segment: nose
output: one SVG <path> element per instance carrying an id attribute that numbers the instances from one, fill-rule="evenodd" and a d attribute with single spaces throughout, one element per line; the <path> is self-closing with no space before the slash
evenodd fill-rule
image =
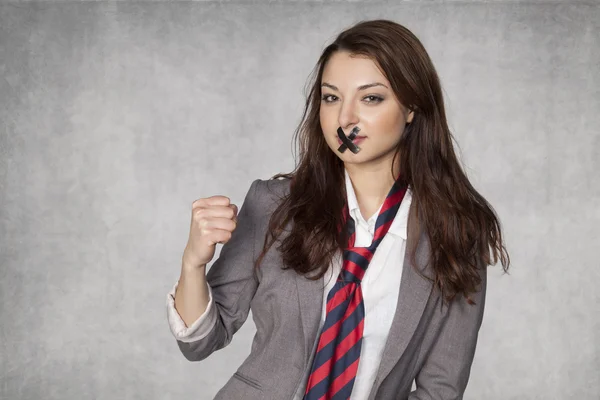
<path id="1" fill-rule="evenodd" d="M 354 104 L 347 102 L 341 106 L 338 118 L 338 123 L 343 129 L 349 133 L 352 128 L 359 123 L 359 117 Z"/>

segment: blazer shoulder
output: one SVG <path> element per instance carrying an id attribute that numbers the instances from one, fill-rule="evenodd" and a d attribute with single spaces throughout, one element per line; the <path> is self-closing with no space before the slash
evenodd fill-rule
<path id="1" fill-rule="evenodd" d="M 291 178 L 267 179 L 256 178 L 253 182 L 251 186 L 250 192 L 252 192 L 252 187 L 255 186 L 254 201 L 256 209 L 263 213 L 269 213 L 273 211 L 277 205 L 289 192 Z"/>

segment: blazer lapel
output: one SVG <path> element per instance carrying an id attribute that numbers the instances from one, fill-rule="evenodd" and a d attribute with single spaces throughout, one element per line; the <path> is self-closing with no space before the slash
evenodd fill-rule
<path id="1" fill-rule="evenodd" d="M 415 270 L 415 266 L 411 261 L 409 251 L 414 244 L 414 240 L 418 240 L 415 258 L 419 270 L 426 275 L 430 276 L 427 263 L 429 258 L 430 244 L 425 231 L 417 238 L 416 213 L 415 202 L 411 202 L 408 224 L 408 234 L 397 306 L 388 337 L 384 348 L 382 357 L 376 377 L 368 400 L 374 399 L 381 382 L 390 372 L 404 352 L 420 320 L 431 292 L 433 284 L 419 275 Z"/>
<path id="2" fill-rule="evenodd" d="M 324 293 L 324 276 L 316 280 L 311 280 L 300 274 L 294 273 L 297 289 L 299 308 L 300 320 L 304 338 L 303 346 L 304 354 L 302 365 L 306 366 L 310 358 L 313 345 L 319 332 L 318 331 L 320 323 Z M 293 222 L 289 221 L 287 225 L 283 228 L 282 237 L 286 236 L 292 231 Z"/>
<path id="3" fill-rule="evenodd" d="M 304 356 L 303 365 L 307 365 L 310 358 L 312 349 L 318 333 L 322 310 L 322 305 L 324 294 L 324 276 L 317 280 L 310 280 L 301 275 L 297 274 L 296 281 L 298 292 L 299 309 L 304 337 Z"/>

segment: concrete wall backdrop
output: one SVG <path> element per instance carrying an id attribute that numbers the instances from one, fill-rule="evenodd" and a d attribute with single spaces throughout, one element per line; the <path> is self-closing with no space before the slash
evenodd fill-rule
<path id="1" fill-rule="evenodd" d="M 201 363 L 190 363 L 181 356 L 166 322 L 165 295 L 179 275 L 182 252 L 188 236 L 191 201 L 216 194 L 228 195 L 238 206 L 253 180 L 293 169 L 292 133 L 301 116 L 304 84 L 322 49 L 338 32 L 362 19 L 388 18 L 408 26 L 426 45 L 442 79 L 451 128 L 459 143 L 461 159 L 476 188 L 490 201 L 500 216 L 512 261 L 511 275 L 502 275 L 500 265 L 491 266 L 486 311 L 465 399 L 598 399 L 600 395 L 599 257 L 600 221 L 600 5 L 596 2 L 557 1 L 267 2 L 17 2 L 0 4 L 0 399 L 211 399 L 248 354 L 254 330 L 251 316 L 229 346 Z"/>

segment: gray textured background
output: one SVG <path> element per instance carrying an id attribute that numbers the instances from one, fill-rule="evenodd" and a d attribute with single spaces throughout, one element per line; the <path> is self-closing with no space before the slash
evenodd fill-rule
<path id="1" fill-rule="evenodd" d="M 249 352 L 254 326 L 250 317 L 229 346 L 201 363 L 189 363 L 180 353 L 166 323 L 165 295 L 179 275 L 182 251 L 187 240 L 192 200 L 222 193 L 239 205 L 253 180 L 293 169 L 292 134 L 302 112 L 304 83 L 320 52 L 340 31 L 362 19 L 389 18 L 407 26 L 421 39 L 431 55 L 442 80 L 451 128 L 459 143 L 459 154 L 475 187 L 490 201 L 500 216 L 512 262 L 510 275 L 502 275 L 500 265 L 491 266 L 486 311 L 465 399 L 597 399 L 600 395 L 599 306 L 600 170 L 600 5 L 596 2 L 551 1 L 269 2 L 193 2 L 189 3 L 19 2 L 0 4 L 0 399 L 211 399 Z"/>

